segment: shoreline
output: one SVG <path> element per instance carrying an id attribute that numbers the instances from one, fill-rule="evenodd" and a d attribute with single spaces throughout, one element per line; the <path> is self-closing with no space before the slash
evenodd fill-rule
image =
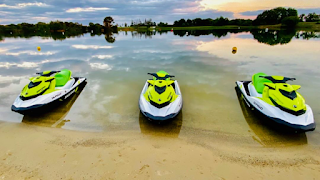
<path id="1" fill-rule="evenodd" d="M 176 138 L 143 134 L 137 131 L 91 132 L 83 132 L 21 124 L 1 122 L 0 151 L 1 156 L 0 163 L 0 178 L 7 179 L 17 179 L 21 178 L 30 179 L 126 179 L 193 179 L 197 178 L 206 179 L 255 179 L 259 178 L 266 179 L 282 179 L 286 178 L 311 179 L 320 176 L 320 148 L 307 145 L 277 148 L 265 148 L 246 144 L 231 136 L 202 132 L 198 135 L 183 134 Z"/>
<path id="2" fill-rule="evenodd" d="M 157 30 L 157 31 L 161 30 L 166 31 L 170 31 L 171 29 L 176 30 L 239 30 L 245 30 L 260 29 L 264 29 L 268 28 L 270 30 L 286 30 L 285 28 L 281 27 L 281 23 L 276 25 L 270 25 L 250 26 L 239 26 L 235 25 L 217 26 L 200 26 L 180 27 L 162 27 L 156 26 L 155 28 L 139 27 L 138 28 L 134 27 L 118 27 L 118 31 L 144 31 Z M 320 31 L 320 25 L 315 22 L 299 22 L 297 26 L 293 29 L 287 29 L 290 30 L 294 30 L 313 31 Z"/>

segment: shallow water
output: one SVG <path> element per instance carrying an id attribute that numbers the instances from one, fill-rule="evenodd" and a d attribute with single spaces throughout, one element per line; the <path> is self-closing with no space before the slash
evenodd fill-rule
<path id="1" fill-rule="evenodd" d="M 285 32 L 270 32 L 266 34 L 257 31 L 253 33 L 245 32 L 234 33 L 228 32 L 209 33 L 189 32 L 187 37 L 184 31 L 162 33 L 156 32 L 141 34 L 134 32 L 120 32 L 114 35 L 115 43 L 108 43 L 105 36 L 91 36 L 87 34 L 83 36 L 59 41 L 48 38 L 35 37 L 29 38 L 4 38 L 0 43 L 0 120 L 18 123 L 22 122 L 37 125 L 75 130 L 92 131 L 110 131 L 135 130 L 150 135 L 174 137 L 203 135 L 210 140 L 210 132 L 230 137 L 234 141 L 260 146 L 267 146 L 320 145 L 320 132 L 319 128 L 312 132 L 297 134 L 287 134 L 266 125 L 261 118 L 255 115 L 240 101 L 234 88 L 236 80 L 250 80 L 253 73 L 264 72 L 271 75 L 281 75 L 298 78 L 294 83 L 302 86 L 300 92 L 305 98 L 307 103 L 312 107 L 316 122 L 320 123 L 319 89 L 320 85 L 320 52 L 319 45 L 320 39 L 314 38 L 307 39 L 297 38 Z M 82 76 L 88 78 L 88 83 L 82 92 L 67 102 L 48 113 L 34 116 L 24 116 L 10 111 L 12 103 L 28 80 L 36 72 L 47 70 L 59 70 L 65 68 L 72 70 L 74 76 Z M 149 77 L 147 72 L 155 72 L 159 70 L 164 70 L 175 76 L 179 82 L 183 97 L 184 104 L 182 112 L 176 120 L 162 125 L 151 124 L 145 120 L 139 111 L 138 103 L 139 95 L 145 82 Z M 232 50 L 234 46 L 239 49 L 234 55 Z M 41 51 L 37 52 L 37 46 L 41 47 Z"/>

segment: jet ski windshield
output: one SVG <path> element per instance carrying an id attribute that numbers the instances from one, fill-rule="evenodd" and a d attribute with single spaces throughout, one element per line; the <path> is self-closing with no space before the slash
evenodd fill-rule
<path id="1" fill-rule="evenodd" d="M 295 100 L 293 99 L 297 98 L 297 96 L 296 91 L 288 92 L 284 90 L 280 89 L 279 88 L 280 93 L 284 96 L 292 100 Z"/>
<path id="2" fill-rule="evenodd" d="M 166 86 L 160 87 L 159 87 L 155 85 L 154 88 L 155 86 L 155 91 L 160 94 L 163 94 L 161 93 L 165 92 L 166 88 Z"/>
<path id="3" fill-rule="evenodd" d="M 34 82 L 31 81 L 28 85 L 28 87 L 29 89 L 37 86 L 40 84 L 41 84 L 42 81 Z"/>

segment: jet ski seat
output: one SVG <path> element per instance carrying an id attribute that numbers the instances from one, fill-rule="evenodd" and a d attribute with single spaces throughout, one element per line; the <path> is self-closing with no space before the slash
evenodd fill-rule
<path id="1" fill-rule="evenodd" d="M 64 69 L 59 72 L 60 73 L 55 74 L 56 83 L 56 87 L 61 87 L 65 85 L 69 80 L 71 77 L 71 71 L 67 69 Z"/>
<path id="2" fill-rule="evenodd" d="M 263 92 L 264 87 L 264 83 L 273 83 L 269 80 L 261 77 L 259 76 L 268 76 L 264 73 L 257 73 L 252 76 L 252 81 L 255 88 L 258 93 L 262 94 Z"/>

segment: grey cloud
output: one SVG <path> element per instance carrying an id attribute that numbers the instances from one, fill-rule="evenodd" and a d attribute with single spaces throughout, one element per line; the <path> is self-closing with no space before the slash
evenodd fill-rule
<path id="1" fill-rule="evenodd" d="M 297 9 L 299 15 L 300 14 L 307 14 L 315 12 L 315 13 L 320 14 L 320 8 L 306 8 L 304 9 Z M 256 16 L 262 13 L 265 10 L 259 10 L 255 11 L 247 11 L 240 13 L 241 15 L 248 16 Z"/>
<path id="2" fill-rule="evenodd" d="M 86 1 L 82 0 L 78 1 L 66 1 L 60 0 L 56 1 L 50 0 L 44 0 L 40 2 L 49 5 L 44 7 L 33 6 L 29 6 L 19 9 L 18 13 L 16 9 L 0 8 L 0 11 L 7 12 L 0 15 L 1 23 L 3 24 L 27 22 L 30 23 L 34 23 L 41 21 L 48 22 L 54 20 L 58 20 L 73 21 L 85 24 L 91 22 L 98 23 L 102 23 L 103 18 L 106 16 L 113 16 L 117 24 L 129 23 L 131 20 L 140 19 L 151 18 L 155 21 L 158 22 L 162 21 L 171 23 L 175 20 L 182 18 L 189 19 L 187 18 L 193 19 L 198 17 L 203 18 L 215 18 L 221 16 L 232 18 L 234 13 L 230 12 L 212 10 L 191 12 L 186 10 L 191 8 L 196 10 L 201 8 L 199 3 L 193 0 L 181 1 L 182 0 L 164 1 L 147 0 L 141 1 L 135 1 L 131 0 L 127 1 L 122 0 L 118 1 L 107 1 L 92 0 Z M 88 7 L 99 8 L 111 8 L 111 10 L 107 10 L 90 12 L 68 13 L 66 11 L 73 8 L 90 8 Z M 13 6 L 19 3 L 26 3 L 25 1 L 19 0 L 10 1 L 8 0 L 4 0 L 4 4 Z M 175 12 L 175 9 L 179 9 L 180 14 Z M 39 20 L 38 17 L 44 18 Z"/>

